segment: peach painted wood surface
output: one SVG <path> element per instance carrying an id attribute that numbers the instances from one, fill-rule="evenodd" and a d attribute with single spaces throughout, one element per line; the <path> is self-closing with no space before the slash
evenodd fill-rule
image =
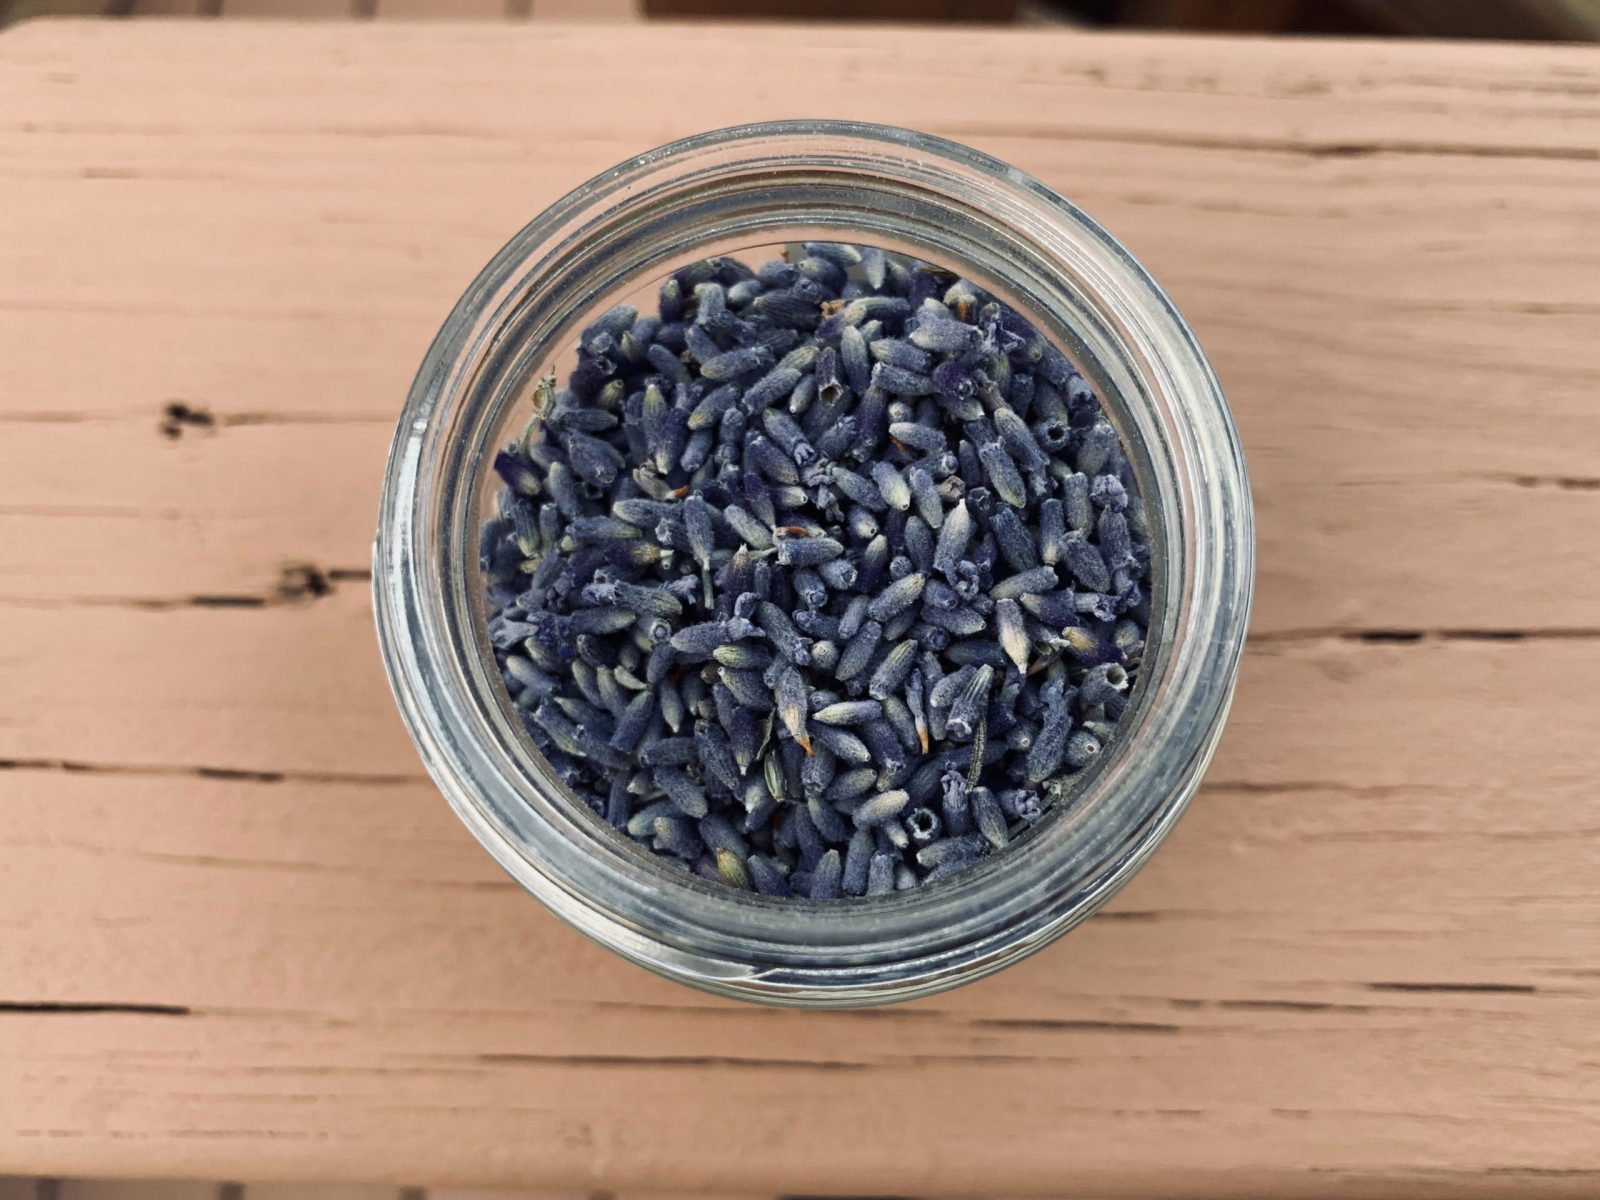
<path id="1" fill-rule="evenodd" d="M 1600 51 L 918 31 L 102 23 L 26 25 L 0 36 L 0 1083 L 0 1172 L 535 1185 L 574 1195 L 652 1191 L 970 1195 L 1594 1196 L 1600 1188 L 1600 337 Z M 367 559 L 381 464 L 400 399 L 437 324 L 471 275 L 518 226 L 561 192 L 625 155 L 707 126 L 802 113 L 915 124 L 1009 158 L 1082 203 L 1150 265 L 1192 320 L 1233 399 L 1258 492 L 1261 564 L 1256 618 L 1232 723 L 1203 794 L 1154 861 L 1102 917 L 1002 977 L 922 1003 L 858 1015 L 758 1011 L 676 989 L 593 949 L 517 892 L 459 827 L 422 774 L 381 680 L 369 617 Z M 682 63 L 719 63 L 716 86 L 686 86 Z"/>

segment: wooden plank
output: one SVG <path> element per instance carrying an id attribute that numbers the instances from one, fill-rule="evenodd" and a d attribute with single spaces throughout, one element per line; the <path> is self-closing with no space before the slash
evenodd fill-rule
<path id="1" fill-rule="evenodd" d="M 645 15 L 640 8 L 640 0 L 531 0 L 531 18 L 541 20 L 574 20 L 588 23 L 638 21 Z"/>
<path id="2" fill-rule="evenodd" d="M 106 1179 L 63 1179 L 57 1187 L 57 1200 L 224 1200 L 219 1194 L 219 1185 L 213 1182 L 168 1180 Z M 392 1188 L 383 1200 L 394 1200 Z M 268 1200 L 253 1193 L 250 1200 Z M 325 1200 L 345 1200 L 341 1197 L 329 1196 Z M 378 1197 L 363 1197 L 358 1200 L 378 1200 Z"/>
<path id="3" fill-rule="evenodd" d="M 244 1200 L 403 1200 L 396 1187 L 372 1184 L 331 1185 L 322 1183 L 306 1184 L 250 1183 L 245 1185 Z"/>
<path id="4" fill-rule="evenodd" d="M 1592 546 L 1599 358 L 1587 333 L 1600 306 L 1600 56 L 1581 49 L 1290 44 L 977 33 L 674 29 L 137 26 L 17 29 L 0 40 L 0 422 L 0 959 L 0 1170 L 519 1186 L 544 1191 L 963 1194 L 1590 1195 L 1600 1178 L 1595 1144 L 1600 834 L 1591 799 L 1600 563 Z M 380 679 L 362 578 L 382 453 L 414 364 L 466 278 L 540 205 L 617 158 L 698 127 L 788 113 L 803 78 L 823 111 L 922 125 L 999 153 L 1079 198 L 1151 265 L 1195 324 L 1235 402 L 1257 489 L 1262 539 L 1257 635 L 1212 780 L 1171 841 L 1107 914 L 1030 962 L 976 987 L 878 1014 L 797 1014 L 738 1008 L 647 977 L 574 937 L 504 880 L 423 779 Z M 747 88 L 714 97 L 670 87 L 677 64 L 703 54 L 752 66 Z M 884 1147 L 882 1112 L 907 1114 L 916 1153 Z M 695 1122 L 640 1122 L 692 1097 Z"/>
<path id="5" fill-rule="evenodd" d="M 929 22 L 945 21 L 1000 22 L 1014 19 L 1018 6 L 1015 0 L 643 0 L 648 16 L 670 18 L 694 17 L 736 20 L 784 18 L 814 21 L 904 21 Z M 574 7 L 584 0 L 563 0 Z"/>
<path id="6" fill-rule="evenodd" d="M 299 20 L 346 19 L 356 14 L 352 0 L 220 0 L 220 15 L 232 18 Z"/>
<path id="7" fill-rule="evenodd" d="M 140 17 L 165 16 L 203 16 L 214 15 L 214 5 L 204 0 L 134 0 L 130 15 Z"/>
<path id="8" fill-rule="evenodd" d="M 376 0 L 374 17 L 385 20 L 484 20 L 503 21 L 508 19 L 507 0 Z"/>

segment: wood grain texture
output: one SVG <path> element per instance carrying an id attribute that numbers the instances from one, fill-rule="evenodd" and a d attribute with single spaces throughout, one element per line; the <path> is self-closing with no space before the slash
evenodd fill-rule
<path id="1" fill-rule="evenodd" d="M 1600 405 L 1600 52 L 1585 50 L 884 31 L 172 25 L 24 25 L 0 43 L 0 857 L 0 1171 L 523 1186 L 561 1191 L 954 1195 L 1588 1196 L 1600 1189 L 1600 807 L 1594 792 L 1600 660 Z M 865 1014 L 777 1013 L 699 997 L 611 959 L 559 925 L 500 876 L 424 779 L 381 681 L 363 576 L 382 461 L 400 399 L 437 324 L 478 266 L 539 207 L 613 161 L 682 133 L 798 111 L 916 124 L 1006 157 L 1084 204 L 1152 268 L 1193 322 L 1233 400 L 1253 473 L 1261 529 L 1257 615 L 1231 726 L 1203 794 L 1166 846 L 1110 909 L 1055 947 L 990 981 L 924 1002 Z M 732 74 L 719 89 L 682 88 L 679 64 L 706 54 Z"/>

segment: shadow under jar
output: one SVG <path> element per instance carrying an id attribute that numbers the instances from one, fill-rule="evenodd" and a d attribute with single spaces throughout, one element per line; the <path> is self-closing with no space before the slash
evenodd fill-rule
<path id="1" fill-rule="evenodd" d="M 428 769 L 463 822 L 520 884 L 589 938 L 664 976 L 733 998 L 818 1007 L 847 1007 L 913 998 L 967 982 L 1021 959 L 1092 914 L 1140 867 L 1193 796 L 1223 728 L 1242 652 L 1253 587 L 1253 518 L 1242 456 L 1224 396 L 1191 333 L 1160 288 L 1114 239 L 1050 189 L 1005 164 L 957 144 L 896 128 L 831 122 L 779 122 L 712 132 L 641 155 L 584 184 L 524 228 L 476 278 L 437 336 L 411 389 L 388 462 L 374 556 L 374 598 L 380 645 L 397 702 Z M 498 450 L 522 436 L 546 371 L 563 380 L 573 365 L 578 332 L 619 302 L 650 312 L 662 279 L 691 262 L 722 254 L 755 265 L 776 247 L 808 241 L 865 245 L 946 268 L 1023 314 L 1092 384 L 1131 464 L 1149 521 L 1151 612 L 1137 683 L 1105 749 L 1031 829 L 968 869 L 906 891 L 823 902 L 742 892 L 672 867 L 607 825 L 565 785 L 530 739 L 484 632 L 489 613 L 478 538 L 503 486 L 491 466 Z"/>

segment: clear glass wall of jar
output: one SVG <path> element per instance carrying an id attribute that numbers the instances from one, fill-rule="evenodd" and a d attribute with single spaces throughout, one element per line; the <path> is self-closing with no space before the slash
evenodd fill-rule
<path id="1" fill-rule="evenodd" d="M 1035 951 L 1091 914 L 1124 884 L 1168 832 L 1197 788 L 1224 725 L 1242 652 L 1253 587 L 1253 519 L 1241 449 L 1222 393 L 1196 341 L 1166 296 L 1120 244 L 1052 190 L 1001 162 L 950 142 L 887 126 L 787 121 L 707 133 L 639 156 L 582 185 L 521 230 L 472 283 L 431 346 L 406 403 L 387 468 L 374 559 L 374 598 L 381 648 L 398 703 L 427 768 L 463 822 L 521 885 L 589 938 L 662 975 L 730 997 L 809 1006 L 852 1006 L 916 997 L 980 977 Z M 653 294 L 663 276 L 692 260 L 807 239 L 872 244 L 950 267 L 1018 308 L 1065 351 L 1099 393 L 1133 460 L 1152 524 L 1154 602 L 1143 676 L 1115 737 L 1073 796 L 1017 843 L 971 870 L 910 892 L 820 904 L 739 893 L 670 869 L 596 819 L 549 770 L 512 710 L 486 640 L 477 535 L 499 484 L 488 468 L 496 449 L 522 429 L 538 375 L 570 365 L 577 329 L 612 304 Z"/>

